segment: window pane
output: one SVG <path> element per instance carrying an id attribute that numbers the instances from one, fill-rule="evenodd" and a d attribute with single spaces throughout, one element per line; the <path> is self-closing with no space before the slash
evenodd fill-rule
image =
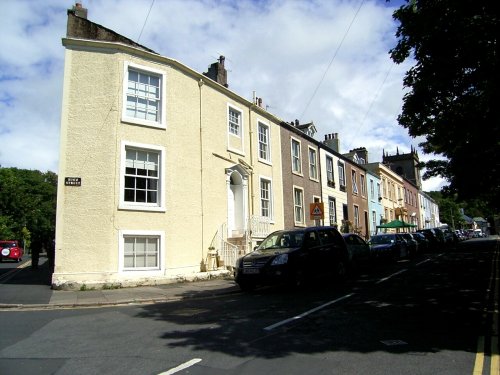
<path id="1" fill-rule="evenodd" d="M 135 248 L 136 258 L 136 267 L 145 267 L 146 265 L 146 239 L 144 238 L 137 237 L 136 240 Z"/>
<path id="2" fill-rule="evenodd" d="M 144 237 L 124 236 L 124 268 L 142 268 L 146 267 L 151 268 L 159 268 L 159 237 Z"/>
<path id="3" fill-rule="evenodd" d="M 147 247 L 147 267 L 157 267 L 158 265 L 158 239 L 154 238 L 148 238 Z"/>
<path id="4" fill-rule="evenodd" d="M 126 148 L 126 154 L 125 183 L 125 201 L 132 202 L 158 203 L 159 181 L 159 164 L 160 152 L 131 149 L 133 148 Z"/>
<path id="5" fill-rule="evenodd" d="M 159 110 L 161 106 L 161 92 L 160 88 L 161 84 L 161 80 L 159 76 L 149 74 L 129 69 L 128 76 L 126 112 L 127 116 L 154 121 L 160 121 Z"/>
<path id="6" fill-rule="evenodd" d="M 136 190 L 136 197 L 135 201 L 138 202 L 146 202 L 146 192 L 142 190 Z"/>
<path id="7" fill-rule="evenodd" d="M 134 239 L 132 238 L 125 238 L 124 243 L 124 266 L 128 268 L 133 267 L 134 267 Z"/>
<path id="8" fill-rule="evenodd" d="M 156 203 L 157 201 L 157 193 L 154 191 L 148 191 L 147 194 L 147 202 L 150 203 Z"/>

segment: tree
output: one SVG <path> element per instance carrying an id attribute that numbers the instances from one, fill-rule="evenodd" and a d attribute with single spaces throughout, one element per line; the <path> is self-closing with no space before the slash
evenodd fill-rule
<path id="1" fill-rule="evenodd" d="M 0 168 L 0 233 L 1 239 L 16 239 L 20 241 L 28 240 L 28 244 L 35 242 L 47 246 L 52 243 L 55 235 L 55 227 L 57 192 L 57 175 L 49 171 L 45 173 L 35 170 L 28 170 L 13 168 Z"/>
<path id="2" fill-rule="evenodd" d="M 461 211 L 463 206 L 456 202 L 455 197 L 451 196 L 445 196 L 440 192 L 429 192 L 428 194 L 434 199 L 439 208 L 439 214 L 440 222 L 448 224 L 450 229 L 460 229 L 465 226 L 465 222 L 462 216 Z"/>
<path id="3" fill-rule="evenodd" d="M 441 176 L 449 182 L 443 193 L 456 196 L 459 201 L 477 199 L 485 202 L 492 212 L 498 213 L 500 206 L 500 146 L 498 90 L 500 86 L 499 77 L 499 47 L 497 38 L 499 26 L 497 3 L 489 0 L 409 0 L 409 2 L 394 12 L 393 17 L 401 23 L 396 32 L 397 46 L 390 51 L 391 57 L 395 63 L 401 63 L 412 56 L 416 63 L 405 75 L 404 86 L 409 89 L 403 100 L 402 112 L 398 117 L 399 124 L 408 129 L 410 136 L 423 136 L 425 140 L 419 144 L 424 153 L 436 156 L 444 156 L 446 160 L 431 160 L 425 163 L 426 171 L 423 177 Z"/>

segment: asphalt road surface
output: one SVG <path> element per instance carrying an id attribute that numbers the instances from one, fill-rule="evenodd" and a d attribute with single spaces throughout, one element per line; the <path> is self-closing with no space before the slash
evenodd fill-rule
<path id="1" fill-rule="evenodd" d="M 418 256 L 414 259 L 384 264 L 374 264 L 362 269 L 358 277 L 341 285 L 314 284 L 298 290 L 283 288 L 262 288 L 253 292 L 138 306 L 30 311 L 0 311 L 0 374 L 122 374 L 189 374 L 193 375 L 306 374 L 405 374 L 498 375 L 498 336 L 499 252 L 498 239 L 465 240 L 456 249 Z M 1 294 L 7 284 L 0 284 Z"/>

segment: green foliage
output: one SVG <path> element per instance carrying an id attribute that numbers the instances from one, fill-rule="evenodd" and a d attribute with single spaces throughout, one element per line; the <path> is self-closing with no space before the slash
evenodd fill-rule
<path id="1" fill-rule="evenodd" d="M 442 176 L 450 185 L 442 192 L 461 201 L 482 200 L 497 214 L 500 207 L 500 165 L 498 155 L 500 143 L 498 92 L 500 85 L 498 43 L 499 22 L 496 2 L 483 0 L 435 0 L 431 1 L 411 0 L 392 15 L 400 23 L 396 35 L 399 43 L 390 51 L 393 61 L 400 63 L 411 57 L 417 62 L 405 75 L 404 84 L 409 90 L 405 97 L 402 111 L 397 120 L 414 137 L 425 137 L 420 145 L 425 153 L 442 157 L 446 160 L 432 160 L 425 163 L 426 171 L 423 177 Z"/>
<path id="2" fill-rule="evenodd" d="M 439 212 L 440 222 L 448 224 L 450 229 L 461 229 L 465 227 L 465 222 L 462 215 L 463 204 L 459 204 L 456 200 L 456 197 L 443 195 L 441 192 L 430 192 L 429 194 L 435 201 L 439 208 Z"/>
<path id="3" fill-rule="evenodd" d="M 21 233 L 23 240 L 24 247 L 27 249 L 29 249 L 31 244 L 31 232 L 25 227 L 23 227 L 21 231 Z"/>
<path id="4" fill-rule="evenodd" d="M 55 236 L 55 227 L 57 192 L 57 175 L 49 171 L 44 173 L 36 170 L 28 170 L 13 168 L 0 168 L 0 238 L 5 239 L 15 239 L 21 241 L 26 241 L 41 248 L 50 245 Z"/>
<path id="5" fill-rule="evenodd" d="M 0 213 L 0 239 L 7 239 L 14 238 L 14 232 L 12 228 L 14 227 L 14 224 L 10 218 L 2 215 Z"/>

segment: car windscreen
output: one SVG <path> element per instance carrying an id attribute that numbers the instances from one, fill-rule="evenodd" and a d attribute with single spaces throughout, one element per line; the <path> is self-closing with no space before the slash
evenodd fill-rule
<path id="1" fill-rule="evenodd" d="M 377 236 L 372 236 L 370 240 L 371 244 L 389 244 L 395 241 L 393 236 L 385 235 L 379 235 Z"/>
<path id="2" fill-rule="evenodd" d="M 2 242 L 4 243 L 0 243 L 0 247 L 7 248 L 11 248 L 16 246 L 15 243 L 7 242 Z"/>
<path id="3" fill-rule="evenodd" d="M 283 248 L 298 247 L 302 246 L 304 239 L 304 232 L 291 232 L 280 232 L 270 235 L 263 241 L 259 247 L 260 250 L 272 249 Z"/>

